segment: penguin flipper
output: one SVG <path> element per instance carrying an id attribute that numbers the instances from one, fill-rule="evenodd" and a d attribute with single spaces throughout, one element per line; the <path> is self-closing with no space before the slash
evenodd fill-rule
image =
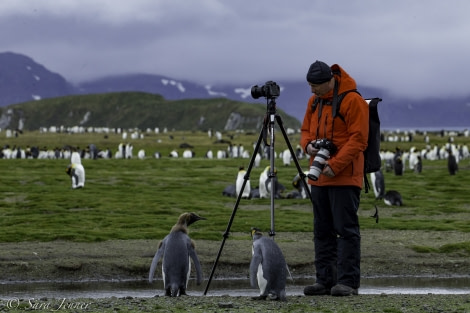
<path id="1" fill-rule="evenodd" d="M 165 240 L 163 240 L 160 244 L 158 249 L 152 261 L 149 273 L 149 282 L 152 283 L 154 274 L 156 270 L 158 262 L 162 258 L 165 247 Z"/>
<path id="2" fill-rule="evenodd" d="M 258 285 L 257 280 L 257 276 L 259 265 L 261 264 L 262 258 L 260 252 L 254 251 L 254 253 L 250 263 L 250 283 L 251 287 L 256 288 Z"/>
<path id="3" fill-rule="evenodd" d="M 285 265 L 286 269 L 286 270 L 289 275 L 291 280 L 294 282 L 294 280 L 290 270 L 287 264 Z"/>
<path id="4" fill-rule="evenodd" d="M 190 258 L 191 258 L 194 264 L 196 272 L 197 277 L 196 280 L 197 285 L 200 285 L 202 282 L 202 271 L 200 263 L 196 252 L 194 246 L 192 242 L 190 250 L 189 251 Z"/>

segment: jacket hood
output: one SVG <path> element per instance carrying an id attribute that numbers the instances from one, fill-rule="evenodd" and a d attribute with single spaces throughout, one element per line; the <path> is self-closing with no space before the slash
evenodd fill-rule
<path id="1" fill-rule="evenodd" d="M 355 81 L 342 67 L 337 64 L 335 64 L 331 66 L 335 79 L 338 83 L 339 88 L 338 89 L 338 94 L 342 93 L 346 91 L 357 89 L 357 86 Z M 324 96 L 321 98 L 332 98 L 333 96 L 333 90 L 329 92 Z"/>

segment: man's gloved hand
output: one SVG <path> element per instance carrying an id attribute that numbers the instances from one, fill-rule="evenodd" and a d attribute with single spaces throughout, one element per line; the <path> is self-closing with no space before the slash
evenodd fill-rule
<path id="1" fill-rule="evenodd" d="M 331 168 L 328 164 L 329 163 L 326 163 L 323 169 L 322 174 L 328 177 L 334 177 L 335 175 L 335 174 Z"/>
<path id="2" fill-rule="evenodd" d="M 315 156 L 318 153 L 319 149 L 315 148 L 313 145 L 314 141 L 312 141 L 307 145 L 306 149 L 306 153 L 311 156 Z"/>

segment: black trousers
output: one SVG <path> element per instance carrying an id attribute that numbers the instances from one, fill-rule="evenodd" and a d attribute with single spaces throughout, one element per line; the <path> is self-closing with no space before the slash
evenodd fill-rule
<path id="1" fill-rule="evenodd" d="M 360 188 L 352 186 L 329 186 L 325 187 L 311 186 L 311 192 L 313 201 L 314 223 L 314 238 L 315 254 L 316 282 L 320 283 L 329 288 L 337 284 L 342 284 L 354 288 L 359 288 L 360 284 L 360 259 L 361 255 L 360 244 L 360 234 L 359 223 L 357 214 L 360 198 Z"/>

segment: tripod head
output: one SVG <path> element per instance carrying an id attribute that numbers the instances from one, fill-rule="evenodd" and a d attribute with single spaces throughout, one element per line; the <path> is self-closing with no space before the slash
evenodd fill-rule
<path id="1" fill-rule="evenodd" d="M 267 114 L 271 115 L 275 115 L 276 113 L 276 103 L 275 98 L 270 98 L 272 99 L 267 99 Z"/>

